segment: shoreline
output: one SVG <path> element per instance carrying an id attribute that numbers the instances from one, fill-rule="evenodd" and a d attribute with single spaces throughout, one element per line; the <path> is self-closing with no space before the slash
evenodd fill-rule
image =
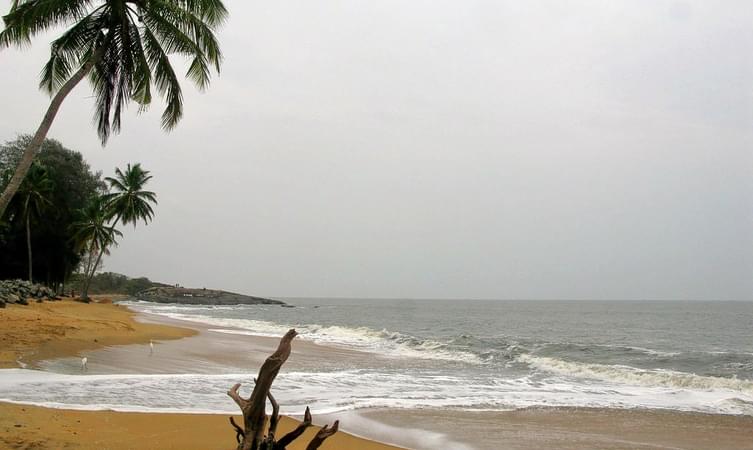
<path id="1" fill-rule="evenodd" d="M 322 415 L 313 410 L 315 423 L 324 424 L 339 418 L 352 438 L 365 440 L 343 446 L 335 440 L 322 448 L 343 449 L 358 448 L 380 450 L 400 448 L 364 439 L 394 442 L 404 448 L 430 449 L 445 448 L 459 450 L 528 449 L 671 449 L 702 450 L 713 448 L 722 450 L 753 449 L 753 416 L 736 416 L 647 409 L 532 407 L 510 411 L 477 411 L 418 409 L 361 409 Z M 109 305 L 128 315 L 136 324 L 191 330 L 190 337 L 166 340 L 156 343 L 155 352 L 160 358 L 151 358 L 145 340 L 131 345 L 114 345 L 99 341 L 97 348 L 79 348 L 90 360 L 90 374 L 137 373 L 217 373 L 218 368 L 238 368 L 240 374 L 257 367 L 276 347 L 278 338 L 221 333 L 201 323 L 168 318 Z M 83 432 L 80 423 L 98 423 L 100 414 L 110 423 L 132 423 L 129 434 L 142 436 L 141 449 L 152 435 L 161 435 L 160 427 L 150 428 L 148 417 L 179 434 L 198 429 L 205 430 L 202 434 L 219 439 L 211 444 L 206 441 L 194 447 L 188 441 L 183 448 L 234 448 L 234 439 L 225 414 L 89 411 L 57 409 L 6 403 L 0 403 L 0 417 L 14 418 L 22 413 L 32 414 L 31 422 L 60 424 L 59 447 L 74 435 L 77 439 Z M 301 340 L 296 342 L 286 368 L 296 370 L 296 362 L 333 364 L 370 358 L 381 364 L 378 356 L 357 351 L 319 345 Z M 72 374 L 80 373 L 79 361 L 65 345 L 66 352 L 51 360 L 35 360 L 34 366 Z M 36 439 L 22 422 L 18 428 L 7 420 L 0 420 L 0 428 L 19 442 L 32 443 Z M 79 443 L 73 448 L 92 448 Z M 251 380 L 238 379 L 247 386 Z M 178 441 L 165 444 L 169 448 Z"/>
<path id="2" fill-rule="evenodd" d="M 196 370 L 197 354 L 188 359 L 189 353 L 196 353 L 196 342 L 207 343 L 214 340 L 203 335 L 209 331 L 202 324 L 168 319 L 135 311 L 125 306 L 112 303 L 112 296 L 93 296 L 95 302 L 85 303 L 68 300 L 9 306 L 0 310 L 0 340 L 3 344 L 0 353 L 0 369 L 21 368 L 44 369 L 52 364 L 62 364 L 72 374 L 81 374 L 80 355 L 89 358 L 87 375 L 95 373 L 122 373 L 126 368 L 135 373 L 153 373 L 183 371 L 189 373 Z M 216 414 L 137 412 L 51 408 L 16 402 L 0 402 L 0 443 L 10 448 L 58 449 L 63 448 L 100 449 L 155 449 L 180 448 L 184 449 L 235 448 L 235 435 L 226 418 L 230 415 L 241 421 L 239 410 L 231 414 Z M 223 364 L 228 361 L 216 350 L 229 344 L 241 348 L 235 361 L 239 367 L 256 369 L 276 348 L 280 338 L 251 338 L 247 336 L 226 335 L 230 342 L 216 342 L 197 358 L 211 361 L 216 355 Z M 402 450 L 397 447 L 340 431 L 326 441 L 322 449 Z M 150 340 L 154 340 L 156 352 L 166 345 L 178 355 L 171 360 L 154 359 L 152 369 L 132 363 L 149 354 L 145 350 Z M 298 342 L 296 356 L 321 357 L 324 349 L 314 344 Z M 300 438 L 287 447 L 291 450 L 302 450 L 320 427 L 313 425 Z M 301 421 L 282 415 L 277 433 L 287 433 Z M 315 423 L 324 423 L 314 415 Z M 250 384 L 251 380 L 238 380 Z"/>

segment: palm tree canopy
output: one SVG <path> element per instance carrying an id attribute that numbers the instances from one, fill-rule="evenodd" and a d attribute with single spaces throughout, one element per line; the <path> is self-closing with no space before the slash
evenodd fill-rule
<path id="1" fill-rule="evenodd" d="M 170 63 L 169 56 L 175 54 L 190 58 L 190 64 L 186 75 L 203 91 L 209 84 L 211 66 L 219 73 L 222 56 L 215 34 L 217 27 L 223 23 L 227 15 L 227 11 L 221 0 L 12 0 L 10 12 L 3 17 L 5 28 L 0 34 L 0 48 L 16 45 L 27 45 L 34 35 L 57 26 L 68 26 L 67 30 L 51 44 L 51 56 L 42 71 L 40 87 L 51 93 L 55 92 L 87 61 L 95 61 L 89 76 L 96 97 L 95 118 L 100 138 L 104 144 L 112 132 L 119 132 L 121 125 L 121 110 L 132 100 L 136 101 L 142 110 L 148 107 L 152 99 L 153 85 L 167 104 L 162 116 L 162 128 L 171 129 L 179 122 L 183 111 L 183 98 L 177 75 Z"/>
<path id="2" fill-rule="evenodd" d="M 146 225 L 155 215 L 151 204 L 157 204 L 156 196 L 154 192 L 144 190 L 144 187 L 152 177 L 149 171 L 144 170 L 139 163 L 132 165 L 128 164 L 125 173 L 118 168 L 115 169 L 115 177 L 106 177 L 105 180 L 113 191 L 103 196 L 110 211 L 110 217 L 116 217 L 126 224 L 131 223 L 135 225 L 139 220 L 143 220 Z"/>
<path id="3" fill-rule="evenodd" d="M 115 238 L 123 236 L 121 232 L 107 224 L 108 220 L 108 211 L 106 203 L 102 197 L 96 197 L 92 199 L 87 207 L 78 212 L 79 217 L 77 221 L 71 224 L 75 231 L 73 238 L 75 245 L 77 251 L 81 252 L 88 248 L 102 249 L 104 252 L 112 244 L 116 243 Z"/>
<path id="4" fill-rule="evenodd" d="M 14 209 L 24 217 L 41 217 L 44 209 L 52 205 L 50 197 L 54 189 L 54 183 L 49 177 L 47 170 L 41 164 L 35 163 L 30 169 L 23 183 L 17 192 L 13 200 L 16 205 Z"/>

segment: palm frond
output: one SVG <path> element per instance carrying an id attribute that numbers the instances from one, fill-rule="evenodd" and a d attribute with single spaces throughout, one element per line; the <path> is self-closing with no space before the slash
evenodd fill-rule
<path id="1" fill-rule="evenodd" d="M 146 53 L 146 57 L 154 74 L 154 81 L 158 91 L 163 97 L 166 104 L 166 107 L 162 115 L 162 126 L 166 129 L 171 129 L 175 127 L 182 116 L 183 110 L 183 98 L 180 84 L 167 55 L 154 35 L 149 28 L 145 26 L 143 30 L 144 42 L 144 48 Z"/>
<path id="2" fill-rule="evenodd" d="M 0 34 L 0 47 L 7 47 L 11 45 L 18 45 L 22 46 L 30 43 L 31 37 L 52 27 L 72 22 L 80 19 L 86 15 L 93 0 L 14 0 L 9 13 L 3 17 L 5 28 Z"/>
<path id="3" fill-rule="evenodd" d="M 52 42 L 50 58 L 42 71 L 40 87 L 50 93 L 57 91 L 69 78 L 73 70 L 82 64 L 87 59 L 83 56 L 92 49 L 92 45 L 101 29 L 103 24 L 103 18 L 107 10 L 104 5 L 91 13 L 83 18 L 60 37 Z"/>

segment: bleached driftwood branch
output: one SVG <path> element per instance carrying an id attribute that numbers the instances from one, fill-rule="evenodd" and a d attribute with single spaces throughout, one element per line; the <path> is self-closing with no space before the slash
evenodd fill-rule
<path id="1" fill-rule="evenodd" d="M 276 351 L 264 361 L 255 380 L 255 386 L 250 397 L 246 400 L 239 394 L 240 383 L 235 384 L 227 393 L 236 403 L 242 411 L 243 417 L 243 427 L 239 426 L 231 416 L 230 422 L 236 432 L 237 450 L 285 450 L 287 446 L 300 436 L 310 426 L 312 421 L 310 409 L 306 408 L 303 421 L 293 430 L 276 441 L 275 435 L 279 419 L 279 405 L 270 391 L 272 385 L 282 366 L 287 360 L 290 355 L 292 341 L 298 333 L 292 328 L 282 338 Z M 338 431 L 339 421 L 335 421 L 331 428 L 327 425 L 321 428 L 307 446 L 306 450 L 317 450 L 325 440 Z M 266 411 L 266 402 L 268 398 L 272 406 L 272 414 L 266 436 L 264 434 L 267 416 Z"/>

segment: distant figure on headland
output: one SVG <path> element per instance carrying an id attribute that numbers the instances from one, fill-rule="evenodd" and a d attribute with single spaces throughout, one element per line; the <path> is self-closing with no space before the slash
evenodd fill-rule
<path id="1" fill-rule="evenodd" d="M 88 358 L 86 357 L 82 357 L 81 359 L 81 363 L 82 371 L 86 371 L 87 370 L 87 366 Z"/>

